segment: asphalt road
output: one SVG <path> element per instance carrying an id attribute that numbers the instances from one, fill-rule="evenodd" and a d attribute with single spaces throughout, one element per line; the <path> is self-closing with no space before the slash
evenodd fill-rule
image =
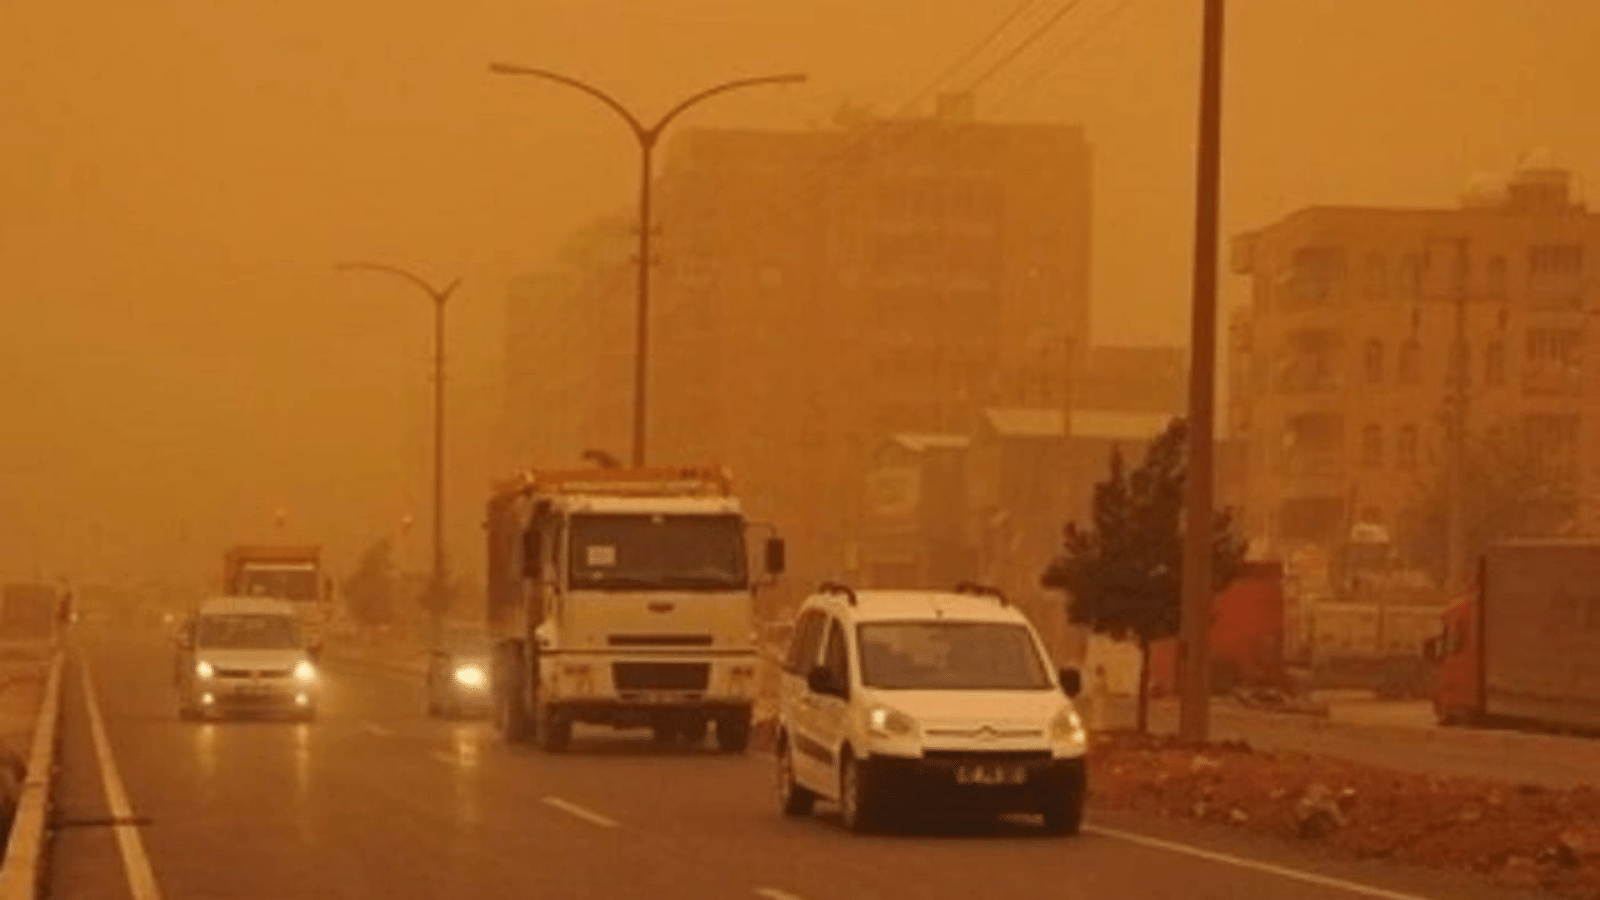
<path id="1" fill-rule="evenodd" d="M 170 687 L 170 650 L 155 637 L 110 641 L 84 636 L 65 680 L 62 762 L 50 874 L 51 897 L 102 900 L 255 900 L 259 898 L 574 898 L 766 898 L 770 900 L 927 900 L 984 897 L 1119 900 L 1226 900 L 1347 900 L 1358 897 L 1488 900 L 1511 896 L 1435 873 L 1326 863 L 1302 850 L 1228 833 L 1095 813 L 1089 833 L 1067 840 L 1037 836 L 1026 823 L 864 838 L 847 835 L 826 811 L 810 819 L 786 820 L 775 809 L 767 754 L 729 757 L 708 750 L 657 750 L 640 736 L 581 732 L 571 754 L 556 756 L 502 745 L 487 725 L 425 719 L 416 676 L 359 664 L 330 662 L 322 717 L 316 723 L 264 722 L 183 723 L 177 719 Z"/>

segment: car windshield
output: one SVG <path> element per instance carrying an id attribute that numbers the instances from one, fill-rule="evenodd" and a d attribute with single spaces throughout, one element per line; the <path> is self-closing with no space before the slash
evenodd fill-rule
<path id="1" fill-rule="evenodd" d="M 574 588 L 606 590 L 737 590 L 748 586 L 743 520 L 738 515 L 706 514 L 672 515 L 614 514 L 584 514 L 572 516 L 570 548 L 571 577 Z"/>
<path id="2" fill-rule="evenodd" d="M 869 688 L 896 690 L 1038 690 L 1051 688 L 1048 671 L 1026 626 L 1001 622 L 916 622 L 865 623 L 857 627 L 862 683 Z"/>
<path id="3" fill-rule="evenodd" d="M 301 645 L 298 623 L 291 617 L 269 614 L 201 615 L 196 624 L 196 646 L 214 649 L 293 649 Z"/>

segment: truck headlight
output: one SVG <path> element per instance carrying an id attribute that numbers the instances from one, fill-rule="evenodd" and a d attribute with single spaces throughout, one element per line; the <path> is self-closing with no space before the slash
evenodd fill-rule
<path id="1" fill-rule="evenodd" d="M 1052 743 L 1075 745 L 1081 745 L 1087 742 L 1087 735 L 1080 717 L 1074 708 L 1068 706 L 1056 715 L 1051 724 L 1051 735 Z"/>
<path id="2" fill-rule="evenodd" d="M 314 666 L 310 661 L 302 660 L 293 669 L 293 677 L 297 680 L 303 682 L 310 682 L 316 679 L 316 670 Z"/>
<path id="3" fill-rule="evenodd" d="M 473 687 L 478 687 L 484 684 L 486 677 L 483 668 L 477 665 L 466 665 L 456 668 L 453 676 L 456 682 L 464 686 Z"/>
<path id="4" fill-rule="evenodd" d="M 884 737 L 901 737 L 913 734 L 916 729 L 916 723 L 910 716 L 888 707 L 877 707 L 870 710 L 868 717 L 868 728 L 873 735 Z"/>
<path id="5" fill-rule="evenodd" d="M 198 678 L 203 679 L 209 679 L 215 676 L 215 668 L 208 661 L 198 661 L 195 666 L 195 673 Z"/>

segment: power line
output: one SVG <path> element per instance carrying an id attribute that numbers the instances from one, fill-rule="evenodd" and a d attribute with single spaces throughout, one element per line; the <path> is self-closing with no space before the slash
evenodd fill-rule
<path id="1" fill-rule="evenodd" d="M 948 80 L 963 67 L 977 57 L 1003 35 L 1015 22 L 1037 4 L 1038 0 L 1023 0 L 992 30 L 988 34 L 959 57 L 902 107 L 902 113 L 913 107 L 941 84 Z"/>
<path id="2" fill-rule="evenodd" d="M 1132 0 L 1119 0 L 1119 2 L 1096 19 L 1077 40 L 1070 43 L 1065 47 L 1061 55 L 1045 65 L 1032 76 L 1017 84 L 994 104 L 995 109 L 1003 108 L 1019 97 L 1027 93 L 1047 77 L 1055 73 L 1080 50 L 1125 13 L 1132 4 Z"/>
<path id="3" fill-rule="evenodd" d="M 974 91 L 1007 67 L 1017 59 L 1031 47 L 1046 36 L 1075 9 L 1081 5 L 1082 0 L 1069 0 L 1022 41 L 968 86 L 968 91 Z"/>

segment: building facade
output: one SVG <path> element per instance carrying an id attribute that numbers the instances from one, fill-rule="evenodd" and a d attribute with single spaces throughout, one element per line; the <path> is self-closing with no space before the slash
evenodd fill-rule
<path id="1" fill-rule="evenodd" d="M 1591 308 L 1599 295 L 1600 219 L 1574 199 L 1568 172 L 1526 168 L 1500 187 L 1477 187 L 1454 209 L 1313 207 L 1235 240 L 1233 269 L 1251 279 L 1251 301 L 1230 322 L 1230 428 L 1243 453 L 1245 527 L 1274 554 L 1327 553 L 1361 530 L 1392 531 L 1423 484 L 1453 458 L 1458 432 L 1469 441 L 1515 428 L 1575 474 L 1580 494 L 1595 492 L 1594 442 L 1600 439 L 1595 373 L 1583 369 L 1595 336 Z"/>

